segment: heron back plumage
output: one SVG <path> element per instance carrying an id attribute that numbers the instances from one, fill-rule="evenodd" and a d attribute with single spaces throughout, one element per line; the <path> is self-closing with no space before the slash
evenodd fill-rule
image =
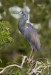
<path id="1" fill-rule="evenodd" d="M 24 35 L 30 44 L 35 50 L 40 51 L 40 42 L 38 34 L 36 30 L 31 24 L 27 23 L 24 28 Z"/>

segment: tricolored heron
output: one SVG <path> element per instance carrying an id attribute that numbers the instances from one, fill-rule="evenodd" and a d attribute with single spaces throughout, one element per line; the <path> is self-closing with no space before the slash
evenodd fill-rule
<path id="1" fill-rule="evenodd" d="M 13 14 L 22 14 L 22 16 L 19 21 L 18 23 L 18 27 L 20 31 L 26 38 L 32 47 L 31 54 L 30 53 L 30 58 L 32 58 L 34 50 L 40 51 L 40 42 L 38 34 L 35 28 L 29 23 L 27 23 L 24 25 L 22 24 L 28 20 L 28 14 L 24 11 L 19 11 L 21 12 L 16 12 Z"/>

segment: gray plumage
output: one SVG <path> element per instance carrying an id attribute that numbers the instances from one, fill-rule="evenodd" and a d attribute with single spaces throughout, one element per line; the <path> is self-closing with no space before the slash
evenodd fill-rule
<path id="1" fill-rule="evenodd" d="M 34 29 L 36 28 L 32 28 L 34 27 L 30 25 L 32 24 L 27 23 L 25 27 L 24 34 L 24 35 L 32 47 L 33 48 L 38 51 L 40 51 L 40 44 L 39 37 L 36 30 Z"/>
<path id="2" fill-rule="evenodd" d="M 21 17 L 18 23 L 18 27 L 20 31 L 26 38 L 32 47 L 34 49 L 38 51 L 40 51 L 40 42 L 38 34 L 35 28 L 29 23 L 28 23 L 24 25 L 22 24 L 28 20 L 28 14 L 24 11 L 20 11 L 19 14 L 23 14 L 23 15 L 22 19 Z"/>

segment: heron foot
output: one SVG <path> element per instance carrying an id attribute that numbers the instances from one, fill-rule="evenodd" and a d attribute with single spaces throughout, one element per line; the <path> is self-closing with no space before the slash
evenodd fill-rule
<path id="1" fill-rule="evenodd" d="M 29 58 L 27 58 L 27 61 L 29 64 L 32 63 L 33 59 Z"/>

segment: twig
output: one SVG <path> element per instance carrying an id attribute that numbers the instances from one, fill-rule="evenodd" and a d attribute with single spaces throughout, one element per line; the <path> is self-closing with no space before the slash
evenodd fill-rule
<path id="1" fill-rule="evenodd" d="M 21 69 L 23 67 L 15 64 L 12 65 L 10 65 L 3 68 L 0 72 L 0 75 L 2 73 L 7 69 L 11 67 L 15 67 L 13 66 L 17 67 Z"/>
<path id="2" fill-rule="evenodd" d="M 32 75 L 33 73 L 37 74 L 35 73 L 41 73 L 41 71 L 38 71 L 38 68 L 36 68 L 38 63 L 38 61 L 37 61 L 34 67 L 29 74 L 30 75 Z"/>
<path id="3" fill-rule="evenodd" d="M 28 56 L 23 56 L 22 60 L 21 67 L 23 67 L 23 65 L 25 61 L 25 60 L 27 57 Z"/>
<path id="4" fill-rule="evenodd" d="M 16 64 L 10 65 L 3 68 L 0 68 L 1 69 L 3 70 L 0 71 L 0 75 L 1 74 L 7 69 L 11 67 L 17 67 L 21 69 L 22 69 L 24 63 L 26 58 L 27 58 L 27 56 L 23 56 L 23 57 L 22 61 L 21 66 L 20 66 Z"/>
<path id="5" fill-rule="evenodd" d="M 49 71 L 50 63 L 48 66 L 44 64 L 42 65 L 41 63 L 41 65 L 37 67 L 38 63 L 38 61 L 37 61 L 34 67 L 29 73 L 29 75 L 32 75 L 33 73 L 37 75 L 41 74 L 45 69 L 48 69 L 48 75 L 49 75 Z"/>

